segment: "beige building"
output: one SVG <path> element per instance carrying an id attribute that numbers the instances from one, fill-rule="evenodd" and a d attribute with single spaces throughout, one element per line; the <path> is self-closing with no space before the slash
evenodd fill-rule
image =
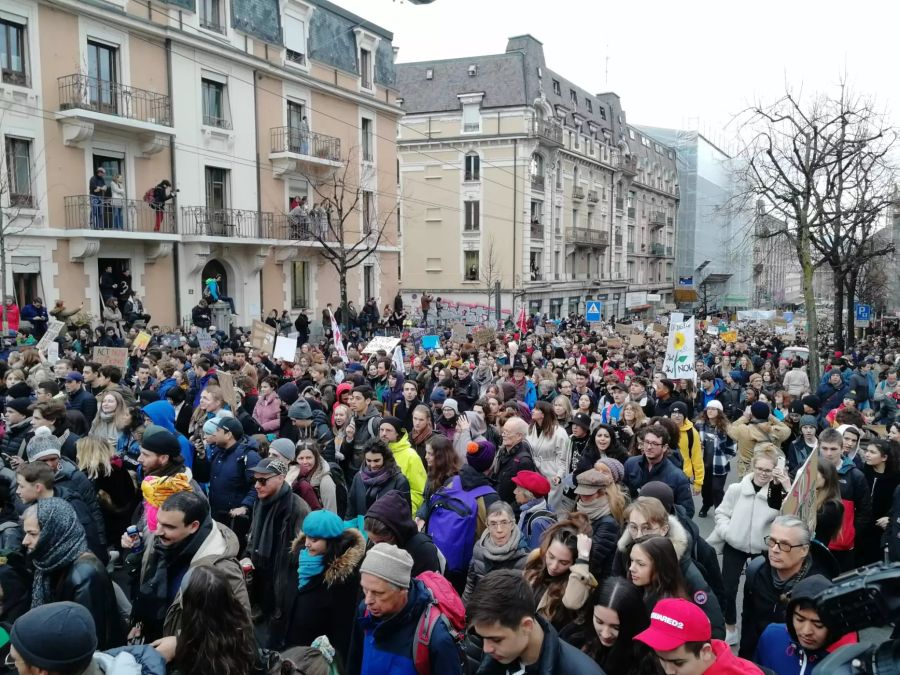
<path id="1" fill-rule="evenodd" d="M 399 248 L 396 217 L 397 192 L 395 136 L 401 111 L 395 97 L 392 34 L 324 0 L 174 0 L 148 3 L 131 0 L 0 0 L 0 29 L 5 37 L 0 88 L 0 131 L 5 146 L 2 191 L 7 282 L 21 306 L 39 295 L 100 314 L 99 275 L 107 265 L 131 271 L 134 289 L 157 324 L 172 325 L 187 318 L 200 297 L 203 279 L 220 272 L 225 293 L 234 299 L 240 326 L 270 310 L 320 309 L 339 298 L 339 275 L 325 257 L 339 233 L 346 243 L 376 250 L 347 275 L 349 298 L 359 303 L 371 296 L 388 303 L 397 291 Z M 159 212 L 144 200 L 146 192 L 168 178 L 180 192 Z M 88 184 L 98 167 L 104 167 L 110 192 L 91 195 Z M 290 198 L 306 196 L 312 218 L 288 217 Z M 345 186 L 343 203 L 333 197 L 333 185 Z M 122 175 L 121 188 L 109 186 L 114 175 Z"/>
<path id="2" fill-rule="evenodd" d="M 503 54 L 396 65 L 397 85 L 405 114 L 398 138 L 402 195 L 403 289 L 409 300 L 425 290 L 446 300 L 479 305 L 488 302 L 488 289 L 499 283 L 502 308 L 517 311 L 522 301 L 530 313 L 544 312 L 553 318 L 584 310 L 585 300 L 602 300 L 604 317 L 617 317 L 671 302 L 674 249 L 674 218 L 677 205 L 674 153 L 655 142 L 646 147 L 628 126 L 617 95 L 611 93 L 593 95 L 546 67 L 541 43 L 529 35 L 511 38 Z"/>

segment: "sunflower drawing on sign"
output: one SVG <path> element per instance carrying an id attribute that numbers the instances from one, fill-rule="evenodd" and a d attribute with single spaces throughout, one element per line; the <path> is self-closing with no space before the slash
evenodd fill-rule
<path id="1" fill-rule="evenodd" d="M 685 344 L 685 337 L 683 332 L 679 330 L 675 332 L 674 341 L 674 347 L 676 351 L 680 351 L 684 348 Z"/>

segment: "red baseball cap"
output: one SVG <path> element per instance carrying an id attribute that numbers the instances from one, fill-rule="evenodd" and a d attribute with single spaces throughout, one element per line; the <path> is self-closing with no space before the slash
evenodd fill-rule
<path id="1" fill-rule="evenodd" d="M 551 489 L 550 483 L 542 474 L 532 471 L 526 470 L 522 470 L 512 477 L 512 482 L 517 485 L 531 492 L 538 497 L 546 497 L 549 493 Z"/>
<path id="2" fill-rule="evenodd" d="M 692 602 L 682 599 L 663 599 L 656 604 L 651 614 L 649 628 L 634 637 L 656 651 L 673 651 L 687 642 L 708 642 L 711 638 L 711 624 L 703 610 Z"/>

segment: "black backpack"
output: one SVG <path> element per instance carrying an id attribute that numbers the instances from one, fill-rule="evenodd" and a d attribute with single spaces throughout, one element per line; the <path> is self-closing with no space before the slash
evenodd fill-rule
<path id="1" fill-rule="evenodd" d="M 335 485 L 335 489 L 337 505 L 337 514 L 343 519 L 348 509 L 348 491 L 342 468 L 336 462 L 328 462 L 329 468 L 329 473 Z M 322 500 L 319 486 L 314 486 L 314 490 L 321 504 Z"/>

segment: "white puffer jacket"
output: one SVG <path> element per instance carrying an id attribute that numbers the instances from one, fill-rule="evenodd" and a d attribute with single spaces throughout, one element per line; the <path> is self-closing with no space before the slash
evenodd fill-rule
<path id="1" fill-rule="evenodd" d="M 746 474 L 739 483 L 731 484 L 726 491 L 722 502 L 715 512 L 715 527 L 707 542 L 719 550 L 723 541 L 738 550 L 755 555 L 765 551 L 764 538 L 769 531 L 771 524 L 779 512 L 769 507 L 767 502 L 769 489 L 767 485 L 756 492 L 752 482 L 753 474 Z"/>

